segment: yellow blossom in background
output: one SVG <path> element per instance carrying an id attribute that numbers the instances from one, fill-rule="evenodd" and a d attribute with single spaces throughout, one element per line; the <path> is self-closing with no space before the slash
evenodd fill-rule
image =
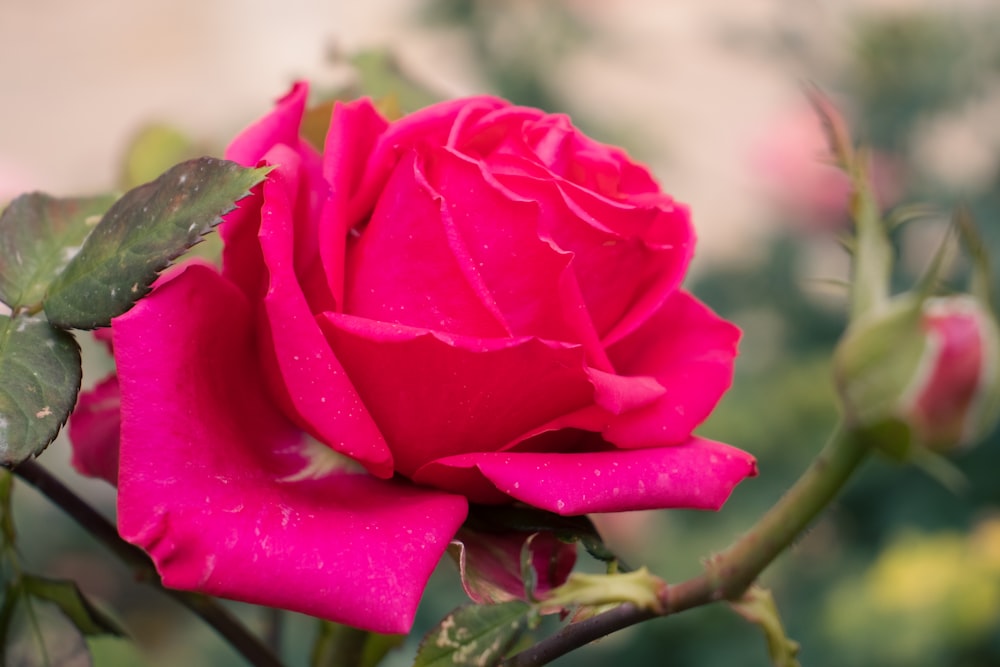
<path id="1" fill-rule="evenodd" d="M 952 531 L 932 533 L 904 532 L 894 538 L 867 570 L 848 580 L 831 594 L 826 601 L 825 620 L 832 638 L 860 652 L 857 657 L 901 664 L 926 664 L 931 656 L 980 639 L 995 628 L 1000 611 L 1000 518 L 992 517 L 978 524 L 968 535 Z"/>

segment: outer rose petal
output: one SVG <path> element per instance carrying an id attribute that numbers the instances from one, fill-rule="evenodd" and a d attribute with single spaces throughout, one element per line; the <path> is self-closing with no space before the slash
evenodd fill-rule
<path id="1" fill-rule="evenodd" d="M 308 142 L 300 138 L 299 130 L 308 95 L 308 85 L 300 81 L 279 101 L 272 112 L 243 131 L 227 148 L 225 157 L 248 167 L 254 167 L 277 146 L 284 146 L 295 154 L 294 162 L 299 173 L 300 186 L 293 199 L 296 224 L 296 235 L 300 238 L 316 238 L 319 233 L 321 212 L 327 201 L 330 189 L 323 176 L 323 158 Z M 254 302 L 262 295 L 264 274 L 260 250 L 256 235 L 260 222 L 260 197 L 241 203 L 237 210 L 230 213 L 220 230 L 224 242 L 224 275 L 238 285 Z M 321 263 L 317 243 L 298 243 L 295 249 L 296 271 L 313 308 L 318 311 L 329 308 L 336 297 L 331 293 L 330 282 Z"/>
<path id="2" fill-rule="evenodd" d="M 738 328 L 714 314 L 710 309 L 686 292 L 680 291 L 674 293 L 644 325 L 607 350 L 619 374 L 633 376 L 652 376 L 666 391 L 657 401 L 643 408 L 626 412 L 617 417 L 603 433 L 605 439 L 621 447 L 648 447 L 685 441 L 691 433 L 710 413 L 731 383 L 740 332 Z"/>
<path id="3" fill-rule="evenodd" d="M 86 476 L 101 478 L 113 485 L 117 484 L 119 458 L 120 396 L 118 377 L 113 373 L 89 391 L 81 392 L 76 407 L 69 419 L 69 435 L 72 446 L 72 464 L 77 471 Z"/>
<path id="4" fill-rule="evenodd" d="M 225 158 L 239 163 L 245 166 L 254 166 L 274 145 L 283 144 L 294 148 L 300 144 L 299 129 L 309 91 L 307 83 L 297 82 L 287 94 L 278 100 L 273 111 L 244 130 L 226 149 Z"/>
<path id="5" fill-rule="evenodd" d="M 500 452 L 464 454 L 441 459 L 424 466 L 413 478 L 418 481 L 462 493 L 470 493 L 470 500 L 476 502 L 477 477 L 488 481 L 502 494 L 537 508 L 568 516 L 596 512 L 619 512 L 636 510 L 674 508 L 719 509 L 739 482 L 747 477 L 756 475 L 756 461 L 749 454 L 724 444 L 692 437 L 686 444 L 650 449 L 605 451 L 567 454 Z"/>
<path id="6" fill-rule="evenodd" d="M 466 514 L 466 501 L 459 497 L 333 470 L 310 456 L 309 441 L 272 406 L 256 356 L 250 308 L 241 292 L 207 267 L 193 266 L 161 285 L 113 324 L 122 397 L 122 446 L 118 513 L 121 536 L 150 552 L 167 586 L 289 609 L 380 632 L 407 632 L 426 581 Z M 329 458 L 330 450 L 318 445 L 314 449 Z"/>

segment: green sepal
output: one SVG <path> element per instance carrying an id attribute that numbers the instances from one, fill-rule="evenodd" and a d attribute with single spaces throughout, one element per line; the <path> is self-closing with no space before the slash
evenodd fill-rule
<path id="1" fill-rule="evenodd" d="M 834 352 L 834 375 L 848 426 L 855 430 L 870 429 L 895 416 L 897 407 L 915 375 L 927 345 L 927 338 L 921 327 L 921 301 L 918 295 L 911 294 L 895 298 L 884 310 L 851 323 Z"/>
<path id="2" fill-rule="evenodd" d="M 221 222 L 223 216 L 235 208 L 235 203 L 249 194 L 250 190 L 266 176 L 268 168 L 248 169 L 231 162 L 210 158 L 198 158 L 173 167 L 154 181 L 129 191 L 113 205 L 87 239 L 80 251 L 50 286 L 44 301 L 45 312 L 52 323 L 63 328 L 91 329 L 109 325 L 112 318 L 125 312 L 150 289 L 159 272 Z"/>
<path id="3" fill-rule="evenodd" d="M 576 607 L 592 607 L 630 602 L 639 608 L 659 613 L 663 613 L 663 604 L 662 597 L 666 589 L 666 582 L 650 573 L 646 567 L 642 567 L 627 573 L 593 574 L 573 572 L 564 585 L 550 591 L 541 604 L 548 609 L 566 609 Z"/>
<path id="4" fill-rule="evenodd" d="M 20 316 L 13 318 L 0 315 L 0 447 L 0 465 L 9 467 L 40 453 L 55 438 L 75 404 L 82 377 L 80 349 L 71 333 L 53 327 L 41 317 Z"/>
<path id="5" fill-rule="evenodd" d="M 852 323 L 881 309 L 889 299 L 893 258 L 893 250 L 889 237 L 887 224 L 882 220 L 880 210 L 869 172 L 871 159 L 868 151 L 854 148 L 846 122 L 830 100 L 814 85 L 806 90 L 827 135 L 828 142 L 839 166 L 850 178 L 853 192 L 850 200 L 849 211 L 854 224 L 854 237 L 851 249 L 853 255 L 850 306 L 850 319 Z"/>
<path id="6" fill-rule="evenodd" d="M 748 621 L 758 626 L 764 633 L 772 663 L 775 667 L 801 667 L 797 658 L 800 648 L 799 644 L 787 637 L 776 605 L 770 591 L 755 585 L 750 587 L 740 599 L 730 602 L 731 608 Z"/>
<path id="7" fill-rule="evenodd" d="M 527 630 L 536 627 L 539 621 L 538 611 L 531 605 L 521 601 L 512 601 L 493 605 L 468 605 L 458 608 L 450 614 L 422 640 L 413 667 L 493 667 L 499 664 Z"/>

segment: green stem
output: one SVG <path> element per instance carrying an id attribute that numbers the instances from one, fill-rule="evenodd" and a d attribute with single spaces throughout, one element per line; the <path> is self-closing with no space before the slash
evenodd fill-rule
<path id="1" fill-rule="evenodd" d="M 667 587 L 663 596 L 664 616 L 725 599 L 732 600 L 739 598 L 769 564 L 775 560 L 833 499 L 866 457 L 870 449 L 863 439 L 853 432 L 838 428 L 828 443 L 804 473 L 779 501 L 766 512 L 755 525 L 723 552 L 709 559 L 704 572 L 689 580 Z M 545 664 L 587 643 L 621 629 L 652 618 L 659 615 L 629 603 L 584 621 L 570 625 L 539 643 L 505 661 L 505 667 L 534 667 Z"/>
<path id="2" fill-rule="evenodd" d="M 284 611 L 277 608 L 263 607 L 264 619 L 264 629 L 262 634 L 266 644 L 274 654 L 280 655 L 283 643 L 284 625 Z"/>
<path id="3" fill-rule="evenodd" d="M 310 662 L 311 667 L 358 667 L 363 664 L 364 650 L 370 635 L 369 632 L 348 626 L 320 620 L 317 638 L 314 644 Z"/>
<path id="4" fill-rule="evenodd" d="M 35 461 L 29 459 L 19 464 L 12 470 L 16 475 L 33 486 L 72 518 L 133 570 L 136 579 L 153 586 L 174 599 L 197 615 L 215 630 L 254 667 L 283 667 L 280 659 L 233 615 L 212 598 L 201 594 L 164 588 L 154 565 L 145 552 L 123 540 L 110 522 Z"/>
<path id="5" fill-rule="evenodd" d="M 716 598 L 735 599 L 741 596 L 765 568 L 801 534 L 819 513 L 827 507 L 870 451 L 869 445 L 856 433 L 838 427 L 827 444 L 804 473 L 776 504 L 748 531 L 726 550 L 711 560 L 706 569 L 705 576 Z"/>
<path id="6" fill-rule="evenodd" d="M 855 243 L 851 282 L 850 311 L 850 322 L 854 323 L 867 314 L 881 309 L 888 300 L 890 292 L 889 287 L 893 259 L 892 246 L 867 174 L 866 153 L 862 155 L 848 172 L 852 178 L 854 189 L 851 205 L 851 214 L 855 224 Z"/>

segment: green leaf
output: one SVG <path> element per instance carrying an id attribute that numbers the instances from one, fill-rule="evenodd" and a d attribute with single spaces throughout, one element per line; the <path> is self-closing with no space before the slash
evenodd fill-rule
<path id="1" fill-rule="evenodd" d="M 399 647 L 404 641 L 407 635 L 374 633 L 343 625 L 320 620 L 318 634 L 314 644 L 310 660 L 310 667 L 375 667 L 393 649 Z"/>
<path id="2" fill-rule="evenodd" d="M 19 581 L 10 581 L 4 589 L 3 594 L 3 601 L 0 605 L 0 664 L 6 664 L 5 658 L 14 617 L 15 610 L 22 594 L 22 587 Z"/>
<path id="3" fill-rule="evenodd" d="M 64 614 L 83 635 L 105 635 L 124 636 L 125 632 L 115 621 L 88 601 L 73 581 L 48 579 L 35 575 L 23 574 L 22 579 L 25 592 L 34 598 L 52 603 Z"/>
<path id="4" fill-rule="evenodd" d="M 48 286 L 76 253 L 101 217 L 112 205 L 114 197 L 109 195 L 84 198 L 59 199 L 42 193 L 32 193 L 19 196 L 0 214 L 0 299 L 15 311 L 40 304 Z"/>
<path id="5" fill-rule="evenodd" d="M 125 312 L 149 290 L 158 273 L 220 222 L 224 215 L 235 208 L 235 202 L 248 195 L 250 189 L 264 178 L 269 169 L 248 169 L 231 162 L 210 158 L 199 158 L 173 167 L 154 181 L 130 191 L 114 204 L 88 238 L 80 251 L 51 285 L 44 301 L 44 309 L 50 321 L 59 327 L 87 329 L 109 325 L 112 318 Z"/>
<path id="6" fill-rule="evenodd" d="M 527 629 L 535 627 L 538 622 L 538 613 L 530 604 L 520 601 L 513 601 L 494 605 L 469 605 L 458 608 L 450 614 L 422 640 L 413 667 L 491 667 L 498 665 Z"/>
<path id="7" fill-rule="evenodd" d="M 54 439 L 75 404 L 81 381 L 81 360 L 79 347 L 71 334 L 53 327 L 42 318 L 22 316 L 12 318 L 0 315 L 0 436 L 0 465 L 11 466 L 41 452 Z"/>

